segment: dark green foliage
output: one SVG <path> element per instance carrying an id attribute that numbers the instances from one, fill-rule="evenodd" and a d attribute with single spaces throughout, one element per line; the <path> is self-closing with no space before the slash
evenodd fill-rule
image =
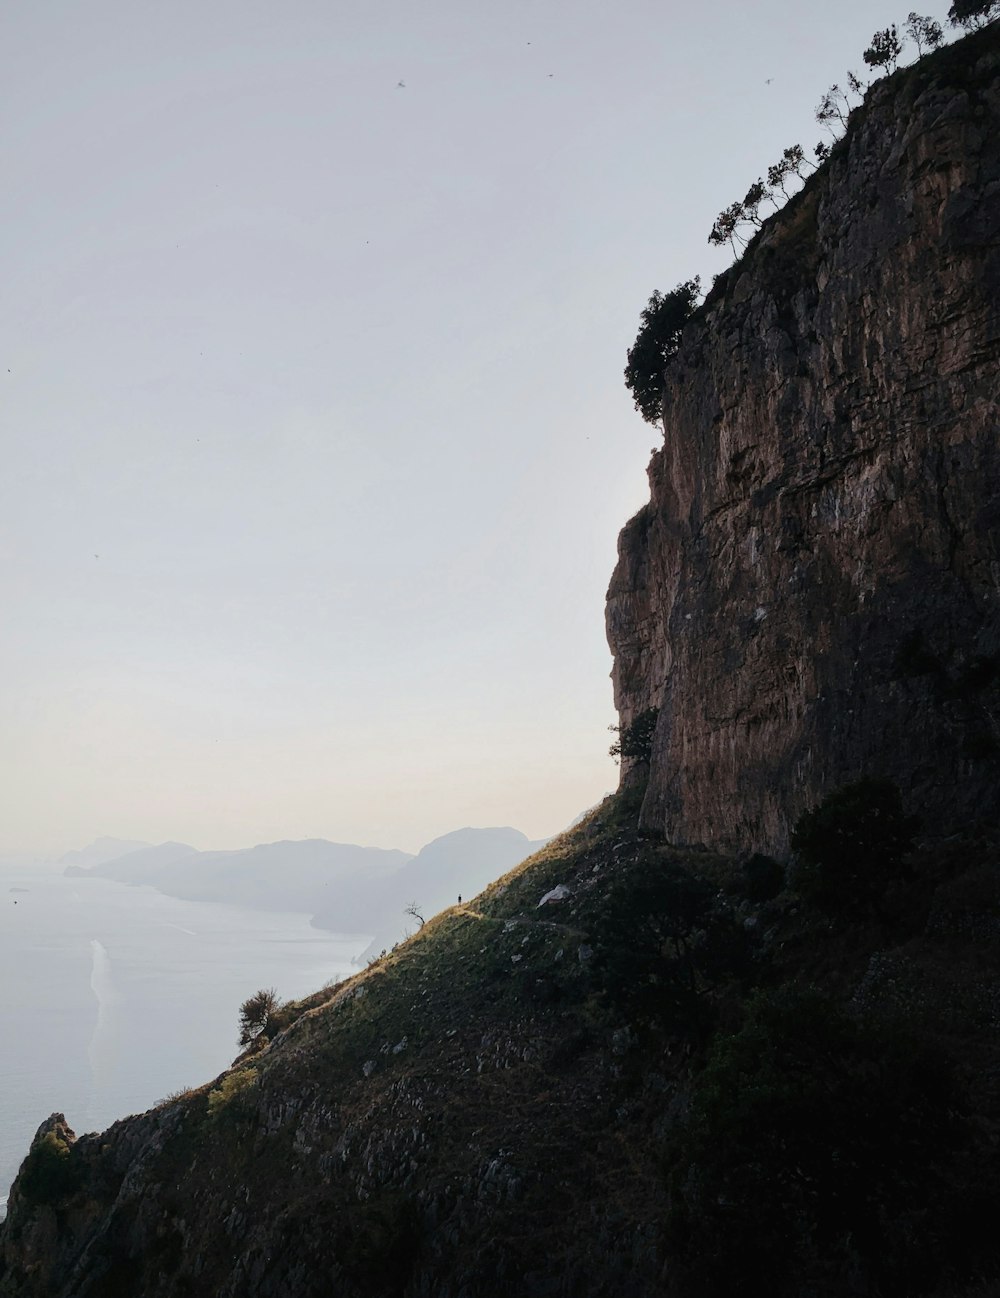
<path id="1" fill-rule="evenodd" d="M 897 28 L 894 24 L 889 27 L 874 34 L 870 45 L 863 53 L 864 62 L 872 68 L 884 68 L 890 72 L 894 69 L 902 50 L 902 45 Z"/>
<path id="2" fill-rule="evenodd" d="M 232 1121 L 248 1114 L 250 1110 L 249 1099 L 258 1082 L 258 1073 L 255 1067 L 243 1067 L 230 1072 L 224 1076 L 219 1086 L 209 1092 L 207 1099 L 207 1113 L 213 1117 L 224 1115 Z"/>
<path id="3" fill-rule="evenodd" d="M 789 179 L 790 169 L 784 156 L 779 162 L 771 165 L 768 169 L 767 177 L 769 186 L 772 190 L 779 189 L 787 197 L 786 181 Z"/>
<path id="4" fill-rule="evenodd" d="M 955 0 L 948 12 L 949 21 L 954 26 L 961 26 L 968 30 L 979 28 L 996 18 L 1000 10 L 1000 0 Z"/>
<path id="5" fill-rule="evenodd" d="M 624 372 L 626 385 L 632 394 L 636 408 L 647 422 L 656 424 L 662 416 L 662 400 L 667 362 L 677 353 L 682 331 L 695 309 L 700 293 L 700 278 L 696 277 L 680 284 L 671 292 L 666 294 L 654 291 L 641 315 L 639 332 L 627 358 L 628 362 Z"/>
<path id="6" fill-rule="evenodd" d="M 737 242 L 744 249 L 746 245 L 739 235 L 739 227 L 746 219 L 746 213 L 743 204 L 739 202 L 735 202 L 722 211 L 716 219 L 708 237 L 708 242 L 714 246 L 722 246 L 728 242 L 735 253 Z"/>
<path id="7" fill-rule="evenodd" d="M 239 1024 L 239 1043 L 241 1047 L 248 1048 L 259 1036 L 266 1035 L 279 1003 L 274 988 L 260 990 L 244 1002 L 240 1007 Z"/>
<path id="8" fill-rule="evenodd" d="M 659 708 L 650 708 L 638 715 L 630 725 L 623 727 L 611 727 L 619 736 L 609 748 L 609 753 L 612 757 L 638 760 L 648 762 L 652 754 L 652 748 L 659 712 Z"/>
<path id="9" fill-rule="evenodd" d="M 782 161 L 790 172 L 802 179 L 802 166 L 812 166 L 805 157 L 804 151 L 801 145 L 797 144 L 783 149 Z"/>
<path id="10" fill-rule="evenodd" d="M 767 855 L 755 853 L 742 864 L 742 891 L 747 900 L 756 903 L 761 903 L 771 900 L 781 892 L 785 883 L 785 872 L 783 866 L 775 859 Z"/>
<path id="11" fill-rule="evenodd" d="M 858 1024 L 818 993 L 789 989 L 751 1001 L 746 1025 L 736 1035 L 718 1039 L 696 1084 L 687 1128 L 673 1151 L 668 1236 L 686 1272 L 680 1286 L 683 1297 L 719 1298 L 760 1293 L 762 1276 L 773 1298 L 810 1293 L 879 1293 L 903 1296 L 924 1292 L 939 1279 L 946 1259 L 967 1257 L 972 1226 L 962 1221 L 963 1203 L 970 1203 L 967 1160 L 974 1147 L 947 1067 L 927 1049 L 884 1028 Z M 990 1208 L 990 1194 L 982 1195 L 977 1211 Z"/>
<path id="12" fill-rule="evenodd" d="M 790 842 L 801 863 L 794 879 L 799 892 L 822 909 L 834 913 L 855 913 L 876 910 L 888 884 L 906 874 L 904 858 L 912 848 L 918 818 L 905 815 L 899 790 L 888 780 L 867 778 L 835 792 L 798 820 Z"/>
<path id="13" fill-rule="evenodd" d="M 595 966 L 600 985 L 610 1001 L 641 1020 L 648 1019 L 690 1037 L 698 1037 L 711 1021 L 712 1010 L 705 994 L 722 981 L 742 977 L 749 965 L 748 944 L 743 930 L 727 912 L 715 910 L 716 890 L 706 881 L 677 866 L 650 859 L 647 874 L 630 877 L 610 892 L 602 909 L 601 946 Z"/>
<path id="14" fill-rule="evenodd" d="M 795 144 L 784 149 L 781 160 L 768 168 L 768 183 L 771 189 L 779 188 L 784 195 L 788 198 L 786 183 L 793 175 L 800 179 L 804 179 L 802 170 L 803 166 L 814 167 L 805 157 L 805 153 L 801 145 Z"/>
<path id="15" fill-rule="evenodd" d="M 18 1183 L 20 1192 L 27 1200 L 37 1203 L 53 1203 L 68 1197 L 79 1188 L 81 1178 L 77 1165 L 72 1159 L 70 1145 L 55 1132 L 51 1130 L 34 1143 L 23 1166 Z"/>
<path id="16" fill-rule="evenodd" d="M 750 187 L 741 204 L 745 220 L 758 227 L 762 224 L 759 212 L 760 204 L 769 196 L 768 189 L 759 177 Z"/>

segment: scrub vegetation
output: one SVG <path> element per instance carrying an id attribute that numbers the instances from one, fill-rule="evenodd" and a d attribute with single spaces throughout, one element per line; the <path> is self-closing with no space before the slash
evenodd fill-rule
<path id="1" fill-rule="evenodd" d="M 775 1297 L 852 1292 L 946 1296 L 999 1271 L 993 1218 L 1000 1205 L 993 1132 L 1000 1130 L 1000 1102 L 990 1081 L 1000 1068 L 992 998 L 1000 946 L 1000 887 L 987 845 L 974 839 L 921 850 L 893 786 L 869 779 L 836 793 L 800 820 L 792 862 L 677 849 L 638 825 L 642 784 L 609 798 L 583 822 L 469 901 L 429 918 L 417 934 L 346 982 L 277 1009 L 273 1037 L 209 1087 L 186 1093 L 151 1116 L 174 1132 L 144 1174 L 157 1180 L 159 1231 L 187 1242 L 155 1261 L 171 1285 L 221 1286 L 233 1262 L 215 1224 L 230 1211 L 227 1186 L 238 1186 L 245 1267 L 297 1250 L 303 1274 L 330 1274 L 343 1295 L 387 1296 L 445 1274 L 472 1293 L 514 1292 L 519 1277 L 550 1265 L 554 1239 L 571 1292 L 657 1292 L 666 1266 L 675 1298 L 722 1298 L 756 1292 L 764 1272 Z M 82 1140 L 76 1148 L 45 1138 L 33 1151 L 23 1191 L 64 1211 L 81 1208 L 115 1185 L 105 1153 Z M 137 1254 L 117 1292 L 159 1292 Z M 591 1222 L 568 1243 L 566 1220 Z M 461 1229 L 461 1255 L 449 1243 Z"/>

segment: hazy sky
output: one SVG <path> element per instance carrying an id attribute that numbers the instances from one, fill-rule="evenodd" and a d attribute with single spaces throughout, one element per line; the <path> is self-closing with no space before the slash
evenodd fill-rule
<path id="1" fill-rule="evenodd" d="M 670 0 L 460 0 L 116 1 L 11 0 L 0 24 L 4 237 L 2 242 L 0 584 L 5 630 L 0 649 L 0 848 L 64 851 L 101 833 L 227 848 L 283 837 L 318 836 L 415 850 L 434 835 L 467 824 L 513 824 L 534 837 L 554 832 L 617 783 L 607 749 L 613 712 L 602 610 L 619 528 L 646 498 L 645 463 L 659 435 L 634 413 L 621 371 L 649 292 L 728 263 L 705 243 L 713 218 L 792 143 L 822 138 L 811 114 L 824 88 L 855 66 L 874 28 L 905 19 L 902 2 L 678 4 Z"/>

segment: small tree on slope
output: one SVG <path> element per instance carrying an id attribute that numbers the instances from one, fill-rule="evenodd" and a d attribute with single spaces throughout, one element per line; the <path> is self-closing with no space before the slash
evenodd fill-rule
<path id="1" fill-rule="evenodd" d="M 275 988 L 260 990 L 245 1001 L 240 1007 L 239 1022 L 239 1045 L 246 1049 L 259 1037 L 264 1034 L 278 1006 L 278 1001 Z"/>

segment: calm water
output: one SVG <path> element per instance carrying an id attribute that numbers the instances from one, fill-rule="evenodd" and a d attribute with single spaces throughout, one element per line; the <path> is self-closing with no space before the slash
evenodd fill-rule
<path id="1" fill-rule="evenodd" d="M 119 1117 L 145 1110 L 171 1091 L 208 1081 L 229 1064 L 237 1052 L 237 1019 L 240 1002 L 259 988 L 274 986 L 282 1000 L 302 996 L 353 971 L 351 960 L 367 945 L 368 936 L 346 937 L 318 932 L 302 914 L 250 911 L 213 903 L 185 902 L 108 880 L 63 877 L 61 865 L 0 869 L 0 1199 L 5 1195 L 38 1125 L 53 1111 L 62 1111 L 77 1133 L 103 1129 Z"/>

